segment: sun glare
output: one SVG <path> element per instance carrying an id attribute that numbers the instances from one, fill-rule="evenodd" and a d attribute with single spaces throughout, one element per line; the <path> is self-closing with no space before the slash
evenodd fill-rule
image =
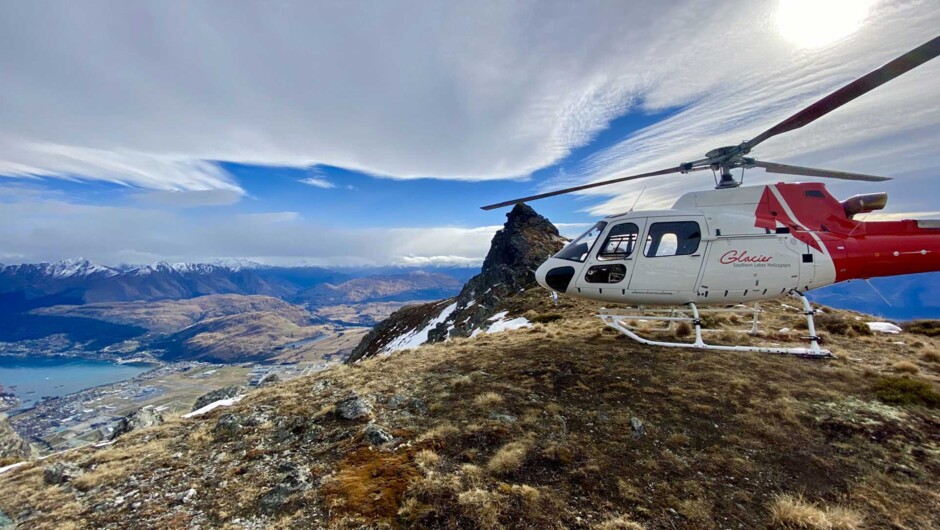
<path id="1" fill-rule="evenodd" d="M 809 48 L 824 46 L 847 36 L 857 30 L 868 13 L 873 1 L 869 0 L 780 0 L 777 12 L 776 21 L 778 30 L 783 37 L 800 47 Z"/>

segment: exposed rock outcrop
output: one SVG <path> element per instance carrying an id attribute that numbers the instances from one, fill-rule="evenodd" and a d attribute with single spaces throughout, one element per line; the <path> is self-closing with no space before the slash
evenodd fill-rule
<path id="1" fill-rule="evenodd" d="M 122 435 L 139 429 L 156 426 L 164 422 L 164 416 L 152 406 L 146 406 L 134 412 L 118 421 L 111 435 L 112 440 L 117 438 Z"/>
<path id="2" fill-rule="evenodd" d="M 9 424 L 5 415 L 0 413 L 0 461 L 15 461 L 27 458 L 30 452 L 28 444 L 17 434 Z"/>
<path id="3" fill-rule="evenodd" d="M 235 397 L 239 394 L 245 393 L 246 391 L 244 387 L 240 385 L 232 385 L 209 392 L 197 398 L 192 408 L 192 412 L 198 410 L 214 402 Z"/>
<path id="4" fill-rule="evenodd" d="M 398 347 L 412 347 L 424 342 L 439 342 L 451 337 L 468 336 L 488 323 L 489 319 L 500 310 L 499 303 L 516 293 L 536 285 L 534 272 L 544 260 L 561 249 L 565 242 L 554 225 L 525 204 L 518 204 L 508 213 L 505 225 L 494 237 L 480 273 L 469 280 L 456 298 L 404 308 L 391 315 L 364 338 L 351 354 L 347 363 L 389 352 Z"/>
<path id="5" fill-rule="evenodd" d="M 525 204 L 518 204 L 509 212 L 504 228 L 495 234 L 480 274 L 469 280 L 457 298 L 457 307 L 446 321 L 439 324 L 428 333 L 429 342 L 439 342 L 450 336 L 468 336 L 497 312 L 500 301 L 525 289 L 536 285 L 534 272 L 546 259 L 560 250 L 566 241 L 550 221 Z"/>

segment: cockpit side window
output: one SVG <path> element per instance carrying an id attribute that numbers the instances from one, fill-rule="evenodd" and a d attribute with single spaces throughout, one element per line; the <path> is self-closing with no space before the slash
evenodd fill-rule
<path id="1" fill-rule="evenodd" d="M 693 221 L 654 223 L 650 227 L 644 251 L 645 257 L 656 257 L 694 254 L 698 250 L 701 239 L 701 230 L 698 223 Z"/>
<path id="2" fill-rule="evenodd" d="M 632 223 L 621 223 L 612 227 L 605 242 L 601 247 L 598 256 L 598 260 L 621 260 L 630 256 L 633 252 L 637 242 L 639 231 L 638 225 Z"/>
<path id="3" fill-rule="evenodd" d="M 584 262 L 589 254 L 594 244 L 607 225 L 604 221 L 599 222 L 586 232 L 570 243 L 553 257 L 563 259 L 579 262 Z"/>

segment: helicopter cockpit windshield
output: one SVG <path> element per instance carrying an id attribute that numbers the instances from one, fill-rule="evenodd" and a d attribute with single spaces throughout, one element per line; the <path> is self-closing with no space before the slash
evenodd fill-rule
<path id="1" fill-rule="evenodd" d="M 607 225 L 607 222 L 599 222 L 560 251 L 553 257 L 579 262 L 584 262 L 589 254 L 592 247 Z"/>

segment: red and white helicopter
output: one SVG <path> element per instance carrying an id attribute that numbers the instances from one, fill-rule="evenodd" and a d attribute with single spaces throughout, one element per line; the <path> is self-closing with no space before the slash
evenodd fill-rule
<path id="1" fill-rule="evenodd" d="M 807 356 L 830 356 L 830 352 L 820 348 L 813 318 L 814 312 L 803 292 L 842 281 L 940 270 L 940 220 L 858 221 L 854 216 L 884 208 L 887 193 L 861 194 L 839 202 L 821 183 L 783 183 L 744 187 L 732 176 L 731 169 L 760 167 L 771 173 L 877 182 L 890 178 L 764 162 L 746 156 L 760 143 L 776 135 L 802 127 L 896 77 L 940 55 L 939 36 L 832 93 L 748 141 L 710 151 L 705 158 L 666 169 L 549 192 L 482 207 L 487 210 L 634 179 L 711 169 L 719 177 L 715 190 L 691 192 L 681 196 L 670 210 L 634 211 L 605 218 L 540 266 L 535 275 L 540 285 L 555 292 L 581 298 L 638 306 L 643 314 L 603 314 L 597 315 L 609 326 L 642 343 L 660 346 L 797 354 Z M 723 305 L 756 302 L 791 295 L 800 296 L 809 331 L 809 348 L 760 347 L 712 345 L 703 342 L 699 305 Z M 638 318 L 671 322 L 686 321 L 694 325 L 695 339 L 692 343 L 655 341 L 640 337 L 627 321 Z M 662 310 L 670 315 L 649 317 L 644 305 L 686 305 L 691 313 Z M 756 334 L 759 305 L 755 305 L 752 332 Z"/>

